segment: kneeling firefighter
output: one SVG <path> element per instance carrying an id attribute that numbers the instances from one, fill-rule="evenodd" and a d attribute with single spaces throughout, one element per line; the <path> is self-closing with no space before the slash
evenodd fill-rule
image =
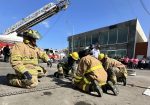
<path id="1" fill-rule="evenodd" d="M 16 43 L 12 48 L 11 53 L 10 62 L 12 66 L 15 71 L 16 74 L 7 74 L 7 78 L 10 85 L 19 87 L 28 88 L 32 88 L 37 86 L 38 84 L 38 77 L 42 77 L 45 76 L 46 72 L 47 72 L 43 67 L 38 65 L 38 59 L 42 59 L 44 61 L 48 64 L 50 64 L 51 63 L 49 59 L 49 58 L 46 53 L 39 49 L 36 44 L 36 40 L 40 38 L 40 34 L 36 31 L 30 29 L 25 31 L 22 33 L 18 35 L 23 36 L 23 42 Z"/>
<path id="2" fill-rule="evenodd" d="M 71 53 L 68 57 L 63 58 L 57 65 L 57 67 L 58 71 L 54 73 L 54 76 L 58 78 L 63 78 L 65 75 L 66 77 L 69 76 L 69 73 L 71 69 L 71 75 L 72 77 L 75 73 L 76 69 L 76 62 L 79 58 L 79 56 L 77 52 L 75 52 Z"/>
<path id="3" fill-rule="evenodd" d="M 94 57 L 90 55 L 90 51 L 87 49 L 84 50 L 79 52 L 79 57 L 81 58 L 79 62 L 79 64 L 77 70 L 76 76 L 74 77 L 73 82 L 74 86 L 81 90 L 83 90 L 83 91 L 88 93 L 91 94 L 91 92 L 97 92 L 98 94 L 98 96 L 102 97 L 103 93 L 104 92 L 102 91 L 107 92 L 107 90 L 111 90 L 114 94 L 114 95 L 118 95 L 118 91 L 117 87 L 110 82 L 110 80 L 107 84 L 107 74 L 102 65 L 99 61 L 99 60 Z"/>
<path id="4" fill-rule="evenodd" d="M 108 75 L 108 82 L 109 80 L 113 82 L 113 84 L 116 84 L 118 80 L 118 82 L 123 82 L 124 87 L 126 84 L 127 71 L 125 65 L 118 61 L 112 58 L 110 58 L 106 55 L 102 53 L 98 55 L 100 56 L 97 58 L 102 62 L 103 66 L 106 71 Z"/>

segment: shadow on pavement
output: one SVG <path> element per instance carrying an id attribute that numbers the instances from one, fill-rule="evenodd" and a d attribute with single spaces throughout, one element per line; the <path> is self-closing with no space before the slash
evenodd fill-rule
<path id="1" fill-rule="evenodd" d="M 6 76 L 0 76 L 0 85 L 8 85 L 8 82 Z"/>
<path id="2" fill-rule="evenodd" d="M 73 85 L 70 77 L 66 77 L 62 79 L 60 79 L 53 76 L 55 75 L 48 75 L 47 77 L 53 78 L 53 82 L 54 81 L 56 85 L 67 88 L 71 88 L 72 89 L 86 94 L 89 95 L 97 97 L 100 97 L 96 94 L 94 94 L 92 93 L 90 94 L 79 89 L 75 86 Z"/>
<path id="3" fill-rule="evenodd" d="M 54 75 L 48 75 L 47 77 L 53 78 L 52 79 L 55 83 L 55 84 L 60 86 L 63 87 L 69 88 L 73 88 L 73 86 L 70 80 L 68 79 L 70 78 L 64 78 L 62 79 L 54 77 Z"/>
<path id="4" fill-rule="evenodd" d="M 136 84 L 127 84 L 128 86 L 141 88 L 147 89 L 147 87 L 135 85 Z"/>

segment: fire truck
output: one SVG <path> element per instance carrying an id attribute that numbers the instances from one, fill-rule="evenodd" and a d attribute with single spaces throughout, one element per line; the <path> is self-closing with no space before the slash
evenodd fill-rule
<path id="1" fill-rule="evenodd" d="M 58 50 L 48 49 L 44 49 L 44 50 L 49 57 L 52 62 L 55 62 L 60 60 L 60 54 Z"/>

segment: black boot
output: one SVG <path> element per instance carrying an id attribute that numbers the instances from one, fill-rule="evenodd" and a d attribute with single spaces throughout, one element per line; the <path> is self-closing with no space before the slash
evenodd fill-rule
<path id="1" fill-rule="evenodd" d="M 107 90 L 107 84 L 106 84 L 102 86 L 102 89 L 104 93 L 107 93 L 108 88 Z"/>
<path id="2" fill-rule="evenodd" d="M 64 78 L 64 75 L 61 73 L 55 72 L 54 75 L 54 77 L 59 78 Z"/>
<path id="3" fill-rule="evenodd" d="M 126 77 L 119 77 L 117 80 L 117 82 L 119 82 L 123 83 L 123 86 L 126 86 L 127 82 L 126 81 Z"/>
<path id="4" fill-rule="evenodd" d="M 107 89 L 112 91 L 116 97 L 119 93 L 119 91 L 116 85 L 115 85 L 110 81 L 108 81 L 107 84 Z"/>
<path id="5" fill-rule="evenodd" d="M 18 77 L 14 74 L 7 74 L 6 77 L 8 81 L 14 79 L 16 79 Z"/>
<path id="6" fill-rule="evenodd" d="M 122 79 L 123 85 L 126 86 L 127 82 L 126 81 L 126 77 L 125 77 L 123 78 Z"/>
<path id="7" fill-rule="evenodd" d="M 97 92 L 99 97 L 102 97 L 103 96 L 103 92 L 100 86 L 99 85 L 99 84 L 95 79 L 91 85 L 91 89 L 92 88 L 90 92 Z"/>

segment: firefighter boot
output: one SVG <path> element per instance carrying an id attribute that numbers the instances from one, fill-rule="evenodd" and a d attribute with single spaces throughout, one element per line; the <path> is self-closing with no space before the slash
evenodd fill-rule
<path id="1" fill-rule="evenodd" d="M 62 79 L 64 78 L 64 75 L 62 73 L 56 72 L 54 73 L 54 77 Z"/>
<path id="2" fill-rule="evenodd" d="M 6 76 L 7 80 L 10 80 L 14 78 L 15 77 L 17 76 L 14 74 L 7 74 Z"/>
<path id="3" fill-rule="evenodd" d="M 99 84 L 95 79 L 91 85 L 90 93 L 91 92 L 97 92 L 99 97 L 102 97 L 103 96 L 103 92 Z"/>
<path id="4" fill-rule="evenodd" d="M 117 82 L 122 82 L 124 87 L 125 85 L 126 87 L 127 82 L 126 84 L 126 77 L 119 77 L 117 80 Z"/>
<path id="5" fill-rule="evenodd" d="M 21 80 L 19 80 L 17 75 L 13 74 L 7 74 L 6 79 L 7 77 L 8 85 L 20 87 L 24 87 L 21 82 Z"/>
<path id="6" fill-rule="evenodd" d="M 127 82 L 126 81 L 126 77 L 123 77 L 122 80 L 124 86 L 126 86 Z"/>
<path id="7" fill-rule="evenodd" d="M 107 84 L 107 90 L 111 90 L 114 94 L 116 97 L 119 93 L 119 91 L 116 85 L 115 85 L 110 81 L 108 81 Z"/>

